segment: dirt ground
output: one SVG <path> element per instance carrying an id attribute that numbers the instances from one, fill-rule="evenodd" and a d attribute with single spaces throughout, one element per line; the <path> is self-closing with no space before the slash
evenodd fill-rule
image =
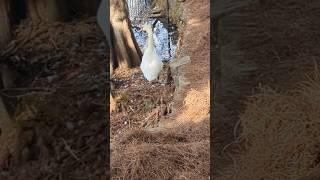
<path id="1" fill-rule="evenodd" d="M 215 165 L 213 171 L 215 179 L 241 179 L 239 175 L 239 169 L 250 165 L 242 163 L 243 167 L 239 167 L 241 163 L 239 156 L 245 154 L 252 159 L 258 156 L 253 154 L 253 148 L 249 148 L 245 150 L 239 148 L 238 136 L 242 135 L 245 124 L 238 124 L 240 118 L 250 117 L 245 112 L 257 113 L 261 110 L 251 111 L 253 106 L 247 107 L 247 101 L 252 99 L 250 97 L 260 92 L 257 87 L 262 86 L 270 87 L 280 92 L 284 92 L 282 98 L 286 97 L 285 92 L 290 91 L 294 91 L 298 83 L 306 79 L 305 75 L 313 73 L 315 68 L 315 63 L 320 63 L 319 54 L 319 30 L 316 28 L 319 24 L 319 2 L 314 0 L 307 1 L 295 0 L 282 1 L 274 0 L 272 1 L 256 1 L 239 8 L 237 2 L 229 2 L 229 11 L 217 18 L 218 44 L 218 57 L 221 63 L 221 81 L 220 88 L 217 95 L 217 103 L 215 111 L 217 115 L 213 135 L 214 149 L 213 160 Z M 267 166 L 264 170 L 267 174 L 264 178 L 277 179 L 273 177 Z M 242 179 L 255 179 L 259 177 L 255 173 L 250 171 L 252 175 Z M 258 172 L 260 169 L 253 167 L 245 167 Z M 290 179 L 292 174 L 289 173 L 288 177 L 283 176 L 282 179 Z M 309 173 L 307 172 L 300 172 L 300 177 Z M 259 162 L 252 161 L 254 167 Z M 231 11 L 233 4 L 235 9 Z M 265 157 L 266 160 L 272 157 Z M 277 168 L 284 168 L 282 165 Z M 320 106 L 314 104 L 316 108 Z M 267 164 L 268 160 L 263 161 Z"/>
<path id="2" fill-rule="evenodd" d="M 106 158 L 107 128 L 105 118 L 106 111 L 105 100 L 105 91 L 107 75 L 104 66 L 107 54 L 103 34 L 98 27 L 94 18 L 88 18 L 68 23 L 34 24 L 27 20 L 16 28 L 13 39 L 1 53 L 5 62 L 18 72 L 14 88 L 2 91 L 3 98 L 9 98 L 13 104 L 9 104 L 17 109 L 12 113 L 18 132 L 16 136 L 17 143 L 8 138 L 1 145 L 3 151 L 5 147 L 9 150 L 0 152 L 5 158 L 0 160 L 6 162 L 0 171 L 0 179 L 34 180 L 39 179 L 106 179 Z M 7 134 L 1 134 L 4 139 Z"/>

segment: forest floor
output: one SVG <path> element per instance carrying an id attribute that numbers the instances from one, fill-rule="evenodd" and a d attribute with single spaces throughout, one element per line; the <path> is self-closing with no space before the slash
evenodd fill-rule
<path id="1" fill-rule="evenodd" d="M 319 63 L 320 31 L 315 27 L 320 27 L 319 9 L 320 3 L 316 0 L 289 0 L 285 1 L 273 0 L 271 1 L 258 1 L 241 8 L 235 3 L 236 10 L 228 13 L 218 21 L 218 37 L 219 53 L 222 69 L 222 83 L 216 95 L 216 119 L 213 131 L 214 155 L 213 153 L 214 175 L 216 179 L 295 179 L 306 176 L 319 166 L 318 160 L 319 154 L 318 142 L 311 139 L 319 139 L 319 78 L 313 81 L 302 90 L 295 91 L 297 84 L 305 79 L 305 74 L 312 74 L 315 69 L 315 62 Z M 17 27 L 14 38 L 2 52 L 5 62 L 21 73 L 14 88 L 0 92 L 3 97 L 16 100 L 18 104 L 17 111 L 13 113 L 20 134 L 1 134 L 1 140 L 6 139 L 0 147 L 0 179 L 16 180 L 55 179 L 105 179 L 106 130 L 105 84 L 106 74 L 103 67 L 106 56 L 104 38 L 93 18 L 69 23 L 42 24 L 31 26 L 27 20 Z M 178 74 L 184 77 L 189 84 L 181 88 L 175 87 L 172 81 L 164 85 L 158 83 L 150 84 L 144 80 L 139 68 L 124 72 L 120 70 L 115 72 L 114 79 L 118 103 L 116 111 L 111 114 L 111 160 L 113 177 L 125 179 L 202 179 L 209 179 L 209 102 L 210 26 L 209 0 L 199 0 L 195 2 L 188 1 L 182 2 L 183 12 L 187 21 L 177 59 L 189 56 L 192 62 L 178 68 Z M 253 98 L 257 93 L 259 84 L 276 89 L 277 93 L 265 91 Z M 264 124 L 254 124 L 258 131 L 248 133 L 248 125 L 265 120 Z M 255 144 L 241 148 L 243 140 Z M 168 71 L 164 71 L 160 78 L 164 80 Z M 277 129 L 262 129 L 274 125 Z M 232 8 L 232 1 L 229 1 L 228 9 Z M 237 122 L 241 122 L 239 128 L 235 129 Z M 12 144 L 12 136 L 17 143 Z M 234 135 L 241 138 L 234 140 Z M 288 145 L 282 142 L 293 142 Z M 283 156 L 287 159 L 276 159 Z M 291 134 L 282 138 L 283 134 Z"/>
<path id="2" fill-rule="evenodd" d="M 246 2 L 230 1 L 216 1 L 214 5 L 219 9 L 214 12 L 223 12 L 216 20 L 218 37 L 217 51 L 221 64 L 221 80 L 216 94 L 215 117 L 213 131 L 213 162 L 214 166 L 213 173 L 215 179 L 246 179 L 250 180 L 261 179 L 296 179 L 306 177 L 319 167 L 318 159 L 319 155 L 319 149 L 314 147 L 314 139 L 319 138 L 317 131 L 308 125 L 310 123 L 319 128 L 319 101 L 317 97 L 319 93 L 319 77 L 316 64 L 320 63 L 319 40 L 319 13 L 320 2 L 313 0 L 309 0 L 307 5 L 303 0 L 293 0 L 251 1 Z M 301 84 L 306 79 L 306 75 L 311 75 L 313 80 L 308 80 L 307 83 Z"/>
<path id="3" fill-rule="evenodd" d="M 161 118 L 162 118 L 172 112 L 172 104 L 174 88 L 172 80 L 167 80 L 167 76 L 169 68 L 168 63 L 165 63 L 163 71 L 160 75 L 160 82 L 149 83 L 148 81 L 144 79 L 143 75 L 139 67 L 131 69 L 116 69 L 113 76 L 114 88 L 114 95 L 117 103 L 116 106 L 115 111 L 111 112 L 111 119 L 110 123 L 111 137 L 114 137 L 130 129 L 143 128 L 156 127 Z"/>
<path id="4" fill-rule="evenodd" d="M 177 58 L 173 62 L 178 62 L 185 57 L 190 57 L 191 62 L 172 70 L 171 74 L 188 83 L 187 85 L 176 87 L 177 83 L 172 81 L 168 84 L 155 83 L 151 84 L 144 79 L 139 68 L 129 71 L 116 70 L 114 74 L 115 89 L 116 99 L 118 95 L 118 102 L 117 109 L 111 115 L 111 161 L 112 175 L 114 179 L 208 179 L 209 173 L 209 108 L 210 92 L 209 88 L 210 68 L 210 37 L 209 24 L 210 19 L 209 12 L 210 5 L 208 0 L 201 0 L 196 2 L 187 1 L 182 3 L 183 15 L 186 19 L 186 25 L 181 37 L 181 43 L 177 54 Z M 168 63 L 165 69 L 161 75 L 160 79 L 165 81 L 168 71 Z"/>
<path id="5" fill-rule="evenodd" d="M 17 131 L 1 135 L 0 160 L 1 166 L 0 179 L 13 180 L 32 180 L 39 179 L 44 180 L 69 179 L 106 179 L 106 160 L 107 126 L 105 118 L 106 110 L 105 94 L 106 80 L 105 66 L 106 52 L 105 38 L 96 23 L 95 18 L 89 18 L 67 23 L 46 23 L 34 24 L 26 19 L 15 30 L 13 39 L 2 52 L 3 61 L 19 73 L 12 89 L 3 90 L 1 94 L 9 102 L 17 102 L 8 104 L 8 107 L 12 106 L 16 111 L 11 112 Z"/>
<path id="6" fill-rule="evenodd" d="M 104 179 L 106 175 L 106 135 L 107 131 L 105 117 L 106 112 L 105 99 L 105 87 L 107 76 L 103 65 L 107 55 L 105 48 L 104 38 L 94 19 L 89 18 L 68 23 L 36 24 L 26 21 L 16 28 L 13 39 L 1 53 L 5 63 L 18 72 L 14 88 L 1 91 L 6 102 L 15 102 L 6 105 L 17 111 L 11 112 L 17 130 L 7 134 L 1 134 L 0 161 L 1 168 L 0 179 L 17 180 L 52 179 Z M 126 179 L 166 179 L 170 178 L 179 179 L 207 179 L 209 175 L 209 33 L 209 1 L 203 0 L 195 3 L 187 2 L 183 4 L 184 14 L 188 20 L 183 36 L 178 59 L 187 56 L 191 58 L 191 63 L 179 68 L 179 76 L 185 78 L 190 84 L 182 88 L 176 89 L 172 80 L 165 83 L 149 83 L 145 81 L 139 68 L 128 71 L 116 70 L 113 79 L 115 83 L 115 93 L 118 104 L 115 112 L 111 113 L 111 121 L 110 125 L 113 177 L 120 177 Z M 169 68 L 167 63 L 160 79 L 166 82 Z"/>

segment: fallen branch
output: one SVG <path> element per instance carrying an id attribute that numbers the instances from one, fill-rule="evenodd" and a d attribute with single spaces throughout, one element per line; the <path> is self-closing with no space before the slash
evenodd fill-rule
<path id="1" fill-rule="evenodd" d="M 67 151 L 68 152 L 72 155 L 71 156 L 79 162 L 80 162 L 80 160 L 72 150 L 70 146 L 69 146 L 65 140 L 66 139 L 61 138 L 61 139 L 63 142 L 65 146 L 65 148 Z"/>

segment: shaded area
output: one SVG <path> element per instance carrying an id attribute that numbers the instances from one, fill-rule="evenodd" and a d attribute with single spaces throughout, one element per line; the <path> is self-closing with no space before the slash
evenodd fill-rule
<path id="1" fill-rule="evenodd" d="M 296 179 L 305 177 L 319 169 L 319 157 L 320 153 L 319 144 L 319 111 L 320 113 L 319 98 L 320 90 L 319 71 L 316 76 L 300 84 L 300 87 L 294 89 L 295 92 L 280 93 L 268 88 L 261 89 L 262 92 L 252 97 L 247 104 L 247 108 L 241 116 L 241 132 L 239 139 L 241 147 L 240 152 L 235 157 L 240 156 L 237 162 L 238 166 L 235 166 L 230 179 Z"/>
<path id="2" fill-rule="evenodd" d="M 105 79 L 106 73 L 104 68 L 106 52 L 103 34 L 98 27 L 94 18 L 88 18 L 69 23 L 41 23 L 37 26 L 26 20 L 15 30 L 14 38 L 4 49 L 5 54 L 4 61 L 12 64 L 12 68 L 18 72 L 18 77 L 13 88 L 2 91 L 2 96 L 18 100 L 14 114 L 14 122 L 20 130 L 18 139 L 17 148 L 8 148 L 10 156 L 7 167 L 0 172 L 0 179 L 77 179 L 81 178 L 90 179 L 100 179 L 106 177 L 106 129 L 105 114 L 106 110 L 105 103 Z"/>
<path id="3" fill-rule="evenodd" d="M 215 130 L 213 136 L 214 147 L 213 160 L 216 165 L 213 170 L 216 179 L 223 179 L 232 177 L 236 179 L 258 179 L 257 174 L 249 172 L 249 168 L 258 172 L 264 171 L 264 179 L 294 179 L 308 174 L 312 167 L 302 165 L 298 176 L 292 171 L 282 171 L 296 166 L 283 159 L 274 160 L 275 156 L 282 158 L 287 151 L 274 147 L 272 154 L 266 147 L 274 143 L 285 145 L 280 141 L 269 139 L 280 134 L 288 133 L 287 128 L 295 126 L 294 121 L 286 127 L 282 127 L 281 123 L 296 116 L 288 112 L 293 107 L 287 107 L 288 90 L 291 93 L 298 83 L 305 79 L 305 74 L 314 71 L 314 62 L 319 62 L 319 40 L 314 37 L 319 37 L 319 31 L 315 28 L 320 22 L 318 18 L 319 14 L 317 9 L 320 5 L 317 1 L 310 0 L 307 5 L 304 1 L 297 0 L 283 1 L 272 0 L 274 1 L 253 1 L 249 3 L 240 4 L 235 1 L 228 1 L 228 6 L 220 6 L 220 14 L 216 15 L 217 40 L 221 74 L 218 84 L 216 98 L 216 107 Z M 259 113 L 264 111 L 264 115 L 271 111 L 279 116 L 271 118 L 266 116 L 267 128 L 253 133 L 257 142 L 266 142 L 263 149 L 261 144 L 252 145 L 252 138 L 239 142 L 239 138 L 243 137 L 246 130 L 265 126 L 261 121 L 265 116 Z M 250 102 L 248 107 L 246 101 L 251 101 L 250 97 L 259 92 L 258 87 L 266 86 L 276 90 L 274 96 L 267 93 L 256 99 L 254 106 Z M 298 100 L 300 95 L 291 94 L 289 98 L 293 103 Z M 238 175 L 245 170 L 249 176 Z M 271 168 L 270 162 L 276 167 L 279 171 Z M 291 152 L 297 157 L 304 154 Z M 278 124 L 276 128 L 272 128 L 272 122 Z M 265 155 L 263 161 L 257 154 Z M 317 108 L 318 104 L 313 104 L 313 108 Z M 315 117 L 310 121 L 318 121 Z M 264 162 L 263 166 L 256 166 Z M 274 100 L 270 100 L 277 97 L 278 101 Z M 243 150 L 244 145 L 249 145 Z M 298 110 L 301 114 L 304 110 Z M 262 148 L 258 152 L 256 148 Z M 271 109 L 265 110 L 267 106 Z M 284 107 L 289 108 L 284 111 Z M 240 160 L 239 155 L 243 155 Z"/>

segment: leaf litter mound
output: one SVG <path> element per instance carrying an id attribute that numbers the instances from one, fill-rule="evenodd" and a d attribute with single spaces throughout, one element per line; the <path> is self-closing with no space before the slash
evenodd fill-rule
<path id="1" fill-rule="evenodd" d="M 170 77 L 169 63 L 165 61 L 163 70 L 159 77 L 160 81 L 151 83 L 144 78 L 140 68 L 124 69 L 116 69 L 112 78 L 114 88 L 113 93 L 117 102 L 115 111 L 111 112 L 111 123 L 110 127 L 111 131 L 111 137 L 116 136 L 132 128 L 141 128 L 156 127 L 161 118 L 168 116 L 172 112 L 173 94 L 175 88 Z"/>
<path id="2" fill-rule="evenodd" d="M 269 88 L 261 88 L 261 92 L 248 99 L 246 111 L 242 114 L 240 119 L 241 125 L 241 132 L 236 142 L 239 146 L 238 151 L 235 156 L 234 166 L 230 172 L 225 174 L 224 179 L 284 179 L 302 179 L 310 175 L 319 170 L 320 150 L 319 144 L 320 134 L 320 84 L 319 71 L 315 76 L 300 84 L 299 88 L 285 92 L 279 92 Z M 320 178 L 319 174 L 316 178 Z"/>
<path id="3" fill-rule="evenodd" d="M 226 161 L 232 160 L 233 164 L 228 167 L 228 172 L 218 173 L 229 179 L 294 179 L 303 178 L 315 171 L 319 171 L 317 160 L 318 149 L 316 142 L 318 137 L 316 128 L 319 120 L 317 113 L 319 105 L 317 101 L 318 93 L 316 88 L 320 82 L 316 78 L 309 80 L 305 87 L 295 91 L 296 82 L 301 82 L 304 74 L 313 71 L 313 60 L 319 62 L 319 39 L 315 38 L 320 34 L 316 27 L 319 23 L 319 1 L 313 0 L 304 1 L 300 0 L 289 0 L 285 1 L 274 0 L 270 1 L 258 1 L 238 10 L 230 17 L 237 22 L 248 22 L 246 23 L 231 23 L 238 31 L 240 50 L 244 52 L 243 61 L 257 65 L 257 70 L 249 74 L 247 78 L 237 79 L 236 83 L 240 82 L 242 87 L 254 88 L 260 83 L 272 88 L 264 88 L 262 92 L 250 98 L 246 107 L 241 105 L 241 111 L 243 106 L 246 110 L 241 117 L 241 130 L 239 139 L 224 148 L 232 149 L 225 155 L 230 155 Z M 241 99 L 250 91 L 238 91 Z M 234 106 L 230 106 L 234 112 L 240 109 Z M 308 127 L 315 123 L 315 127 Z M 232 127 L 228 134 L 232 134 Z M 240 129 L 236 126 L 235 130 Z"/>
<path id="4" fill-rule="evenodd" d="M 105 60 L 107 55 L 103 34 L 98 27 L 94 18 L 88 18 L 65 23 L 46 23 L 34 24 L 27 20 L 21 23 L 14 32 L 14 39 L 2 50 L 1 55 L 2 62 L 7 64 L 18 72 L 15 88 L 3 90 L 1 96 L 17 102 L 14 106 L 13 117 L 16 126 L 19 130 L 18 149 L 11 149 L 8 156 L 14 157 L 9 160 L 8 166 L 0 172 L 0 179 L 21 179 L 25 180 L 32 179 L 104 179 L 106 175 L 106 132 L 105 115 L 106 111 L 105 102 L 105 90 L 107 74 L 104 69 Z"/>

